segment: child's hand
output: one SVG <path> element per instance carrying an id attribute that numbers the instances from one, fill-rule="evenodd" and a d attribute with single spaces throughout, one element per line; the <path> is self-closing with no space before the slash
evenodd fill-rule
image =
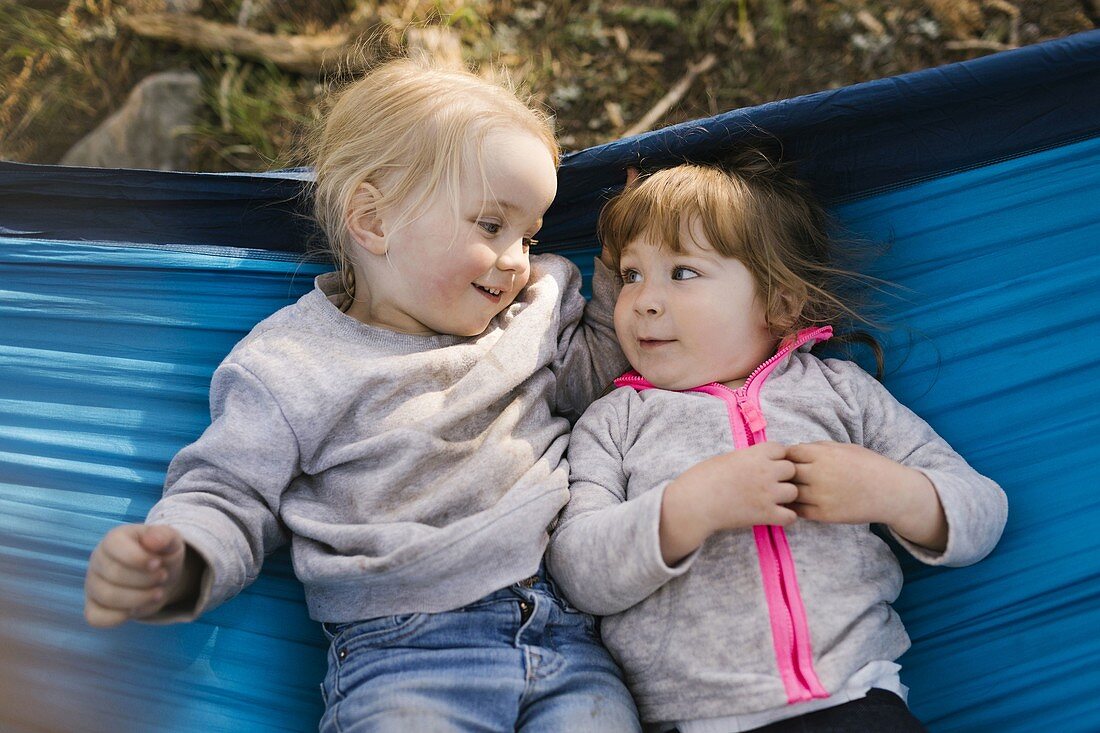
<path id="1" fill-rule="evenodd" d="M 924 474 L 861 446 L 831 442 L 818 442 L 789 446 L 787 456 L 795 465 L 794 481 L 798 489 L 798 498 L 792 507 L 801 518 L 820 522 L 857 524 L 870 523 L 887 524 L 902 536 L 926 547 L 941 550 L 946 546 L 947 524 L 935 488 Z"/>
<path id="2" fill-rule="evenodd" d="M 696 549 L 709 535 L 721 530 L 745 528 L 756 525 L 786 526 L 797 520 L 797 514 L 785 505 L 797 499 L 798 490 L 791 482 L 795 474 L 795 467 L 786 457 L 786 447 L 781 444 L 768 442 L 719 455 L 701 462 L 686 471 L 666 488 L 662 509 L 660 532 L 662 554 L 667 564 L 672 565 Z"/>
<path id="3" fill-rule="evenodd" d="M 132 524 L 115 527 L 100 542 L 91 554 L 85 584 L 85 618 L 91 626 L 111 628 L 129 619 L 150 616 L 168 604 L 182 597 L 196 580 L 191 572 L 185 573 L 186 546 L 180 533 L 171 526 Z"/>

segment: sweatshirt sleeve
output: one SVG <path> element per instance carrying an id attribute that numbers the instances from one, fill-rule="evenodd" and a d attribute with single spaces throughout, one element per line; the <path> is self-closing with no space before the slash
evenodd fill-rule
<path id="1" fill-rule="evenodd" d="M 616 298 L 621 287 L 620 280 L 596 257 L 592 285 L 593 297 L 587 302 L 580 292 L 581 277 L 577 268 L 570 263 L 570 281 L 564 291 L 555 370 L 557 374 L 556 406 L 558 412 L 573 421 L 610 385 L 611 381 L 627 369 L 628 364 L 618 344 L 614 329 L 613 317 Z"/>
<path id="2" fill-rule="evenodd" d="M 1007 520 L 1007 497 L 999 485 L 976 471 L 922 419 L 895 399 L 882 385 L 855 364 L 846 369 L 848 385 L 862 409 L 862 436 L 864 446 L 921 472 L 933 483 L 945 513 L 948 526 L 948 538 L 945 551 L 937 553 L 911 542 L 891 531 L 896 540 L 915 558 L 928 565 L 965 566 L 979 561 L 991 552 L 999 540 Z"/>
<path id="3" fill-rule="evenodd" d="M 577 424 L 572 434 L 569 450 L 571 497 L 551 538 L 548 561 L 551 573 L 573 605 L 584 611 L 599 615 L 609 615 L 621 612 L 643 600 L 669 581 L 688 571 L 696 552 L 672 568 L 665 564 L 660 551 L 659 524 L 662 498 L 666 484 L 659 485 L 635 498 L 627 499 L 620 435 L 623 431 L 616 408 L 618 393 L 613 393 L 593 404 Z"/>
<path id="4" fill-rule="evenodd" d="M 168 466 L 164 496 L 150 511 L 146 523 L 171 525 L 182 534 L 186 544 L 204 559 L 206 566 L 197 603 L 192 607 L 173 607 L 150 619 L 155 622 L 189 621 L 235 595 L 257 577 L 264 557 L 286 540 L 285 530 L 278 518 L 281 495 L 299 470 L 298 441 L 273 396 L 256 376 L 238 364 L 224 363 L 215 372 L 211 386 L 211 424 L 196 442 L 182 449 Z"/>

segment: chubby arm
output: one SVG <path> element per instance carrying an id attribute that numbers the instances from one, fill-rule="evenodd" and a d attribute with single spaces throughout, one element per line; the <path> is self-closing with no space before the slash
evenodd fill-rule
<path id="1" fill-rule="evenodd" d="M 879 523 L 886 525 L 898 536 L 934 552 L 942 553 L 947 546 L 948 524 L 938 493 L 929 478 L 920 471 L 858 445 L 824 441 L 791 446 L 787 454 L 796 467 L 798 501 L 792 506 L 801 518 L 815 521 L 858 524 Z"/>
<path id="2" fill-rule="evenodd" d="M 572 603 L 583 611 L 600 615 L 609 615 L 621 612 L 646 598 L 671 579 L 687 571 L 688 563 L 672 569 L 662 560 L 659 533 L 663 487 L 657 486 L 637 497 L 627 497 L 627 478 L 623 470 L 623 449 L 619 408 L 626 409 L 621 390 L 594 403 L 574 428 L 570 441 L 571 497 L 551 538 L 548 559 L 550 571 Z"/>
<path id="3" fill-rule="evenodd" d="M 570 273 L 563 293 L 561 311 L 561 327 L 554 367 L 557 377 L 556 401 L 557 411 L 574 421 L 610 384 L 613 379 L 623 373 L 630 366 L 622 353 L 615 334 L 613 321 L 614 305 L 621 287 L 621 280 L 608 263 L 610 258 L 605 251 L 595 260 L 592 282 L 592 299 L 587 301 L 580 293 L 581 277 L 576 267 L 569 263 Z"/>
<path id="4" fill-rule="evenodd" d="M 792 501 L 798 492 L 790 482 L 795 467 L 785 459 L 785 446 L 767 443 L 715 456 L 694 465 L 671 481 L 657 482 L 646 491 L 647 475 L 657 474 L 673 456 L 658 454 L 632 457 L 629 470 L 636 475 L 631 496 L 623 463 L 626 415 L 633 393 L 621 389 L 595 403 L 576 426 L 570 442 L 571 498 L 551 542 L 550 567 L 570 598 L 581 609 L 603 615 L 620 612 L 637 603 L 689 568 L 696 552 L 713 532 L 744 528 L 759 524 L 790 524 L 797 516 L 783 504 Z"/>
<path id="5" fill-rule="evenodd" d="M 1007 517 L 1007 497 L 997 484 L 976 471 L 920 418 L 898 402 L 885 388 L 855 364 L 830 360 L 829 364 L 842 374 L 837 386 L 858 417 L 848 428 L 855 444 L 819 443 L 792 446 L 787 453 L 796 466 L 795 482 L 800 490 L 796 511 L 804 518 L 820 521 L 852 523 L 878 522 L 886 525 L 905 549 L 926 564 L 960 566 L 975 563 L 990 553 L 1001 536 Z"/>
<path id="6" fill-rule="evenodd" d="M 776 443 L 763 443 L 719 455 L 697 463 L 671 482 L 665 490 L 662 504 L 660 535 L 663 560 L 670 565 L 675 564 L 700 547 L 711 534 L 724 530 L 742 529 L 758 525 L 786 526 L 797 520 L 797 515 L 787 504 L 795 500 L 798 490 L 791 482 L 795 474 L 795 467 L 787 457 L 787 447 Z"/>
<path id="7" fill-rule="evenodd" d="M 150 510 L 146 525 L 165 525 L 182 536 L 188 555 L 201 570 L 199 582 L 191 585 L 189 592 L 148 619 L 159 622 L 192 620 L 208 609 L 234 596 L 257 577 L 265 556 L 285 541 L 285 530 L 278 517 L 282 494 L 299 471 L 299 445 L 275 398 L 258 378 L 238 364 L 226 363 L 216 370 L 211 387 L 211 424 L 197 441 L 181 450 L 169 466 L 164 497 Z"/>

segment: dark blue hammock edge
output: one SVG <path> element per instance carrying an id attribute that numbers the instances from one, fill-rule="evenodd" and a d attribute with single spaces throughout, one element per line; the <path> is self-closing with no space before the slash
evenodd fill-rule
<path id="1" fill-rule="evenodd" d="M 959 63 L 728 112 L 707 119 L 683 123 L 564 156 L 559 176 L 559 191 L 539 240 L 552 252 L 592 246 L 595 217 L 609 193 L 620 188 L 626 166 L 661 167 L 682 160 L 709 160 L 740 142 L 764 136 L 778 142 L 826 202 L 837 203 L 1100 135 L 1100 30 L 1096 30 Z M 220 245 L 301 253 L 318 239 L 308 216 L 302 170 L 255 174 L 218 174 L 77 168 L 0 162 L 0 235 L 179 245 Z M 200 201 L 205 215 L 198 222 L 193 215 Z"/>

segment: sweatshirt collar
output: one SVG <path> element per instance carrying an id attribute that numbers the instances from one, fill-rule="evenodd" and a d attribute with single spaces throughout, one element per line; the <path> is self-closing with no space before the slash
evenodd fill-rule
<path id="1" fill-rule="evenodd" d="M 315 278 L 314 289 L 299 300 L 299 305 L 312 314 L 337 336 L 348 341 L 381 346 L 403 352 L 412 353 L 478 340 L 484 334 L 474 337 L 469 337 L 446 334 L 405 334 L 364 323 L 344 313 L 340 308 L 348 297 L 342 286 L 340 272 L 323 273 Z"/>
<path id="2" fill-rule="evenodd" d="M 817 343 L 827 340 L 833 336 L 833 330 L 830 325 L 806 328 L 791 336 L 784 338 L 780 343 L 775 354 L 752 371 L 741 389 L 747 389 L 752 382 L 763 372 L 770 373 L 770 367 L 789 356 L 793 352 L 803 347 L 810 348 Z M 630 370 L 614 380 L 615 387 L 632 387 L 636 389 L 648 389 L 656 387 L 635 370 Z M 713 386 L 719 383 L 711 383 L 681 390 L 671 390 L 682 392 L 696 391 L 703 387 Z"/>

